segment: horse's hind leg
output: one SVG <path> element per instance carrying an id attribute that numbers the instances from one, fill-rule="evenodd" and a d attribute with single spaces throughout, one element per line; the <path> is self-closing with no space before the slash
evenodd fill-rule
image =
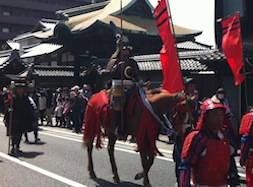
<path id="1" fill-rule="evenodd" d="M 116 136 L 114 134 L 110 134 L 108 137 L 109 141 L 108 146 L 107 148 L 110 159 L 112 170 L 113 175 L 113 179 L 115 183 L 119 183 L 120 181 L 120 177 L 119 179 L 117 168 L 115 159 L 114 155 L 114 151 L 116 140 Z"/>
<path id="2" fill-rule="evenodd" d="M 95 179 L 96 177 L 96 175 L 94 171 L 93 163 L 92 154 L 93 146 L 92 142 L 94 141 L 88 141 L 85 143 L 87 147 L 88 159 L 88 168 L 89 174 L 91 179 Z"/>

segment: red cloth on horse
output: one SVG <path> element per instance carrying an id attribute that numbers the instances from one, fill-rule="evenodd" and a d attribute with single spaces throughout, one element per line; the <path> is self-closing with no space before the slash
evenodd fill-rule
<path id="1" fill-rule="evenodd" d="M 250 113 L 245 114 L 242 119 L 239 132 L 240 135 L 250 132 L 250 129 L 253 122 L 253 112 L 248 112 Z"/>
<path id="2" fill-rule="evenodd" d="M 107 110 L 107 105 L 108 107 L 109 100 L 106 93 L 106 89 L 98 93 L 93 95 L 88 103 L 86 111 L 85 123 L 84 128 L 84 133 L 83 140 L 86 141 L 86 140 L 93 141 L 94 138 L 97 137 L 96 144 L 96 148 L 101 148 L 101 127 L 100 127 L 102 120 L 108 128 L 110 123 L 109 118 L 109 114 Z"/>
<path id="3" fill-rule="evenodd" d="M 126 115 L 130 116 L 133 112 L 133 108 L 136 102 L 139 102 L 141 105 L 143 109 L 143 112 L 141 118 L 141 122 L 140 127 L 138 132 L 137 143 L 138 147 L 137 151 L 143 150 L 144 144 L 148 142 L 149 145 L 144 145 L 150 147 L 148 155 L 152 156 L 157 154 L 162 155 L 162 154 L 158 149 L 156 145 L 156 139 L 159 129 L 159 125 L 160 125 L 158 121 L 153 115 L 146 107 L 143 102 L 138 92 L 135 92 L 132 97 L 129 103 L 126 111 Z"/>

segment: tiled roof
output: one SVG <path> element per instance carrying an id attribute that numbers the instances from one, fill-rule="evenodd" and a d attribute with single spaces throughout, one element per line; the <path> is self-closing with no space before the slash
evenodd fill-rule
<path id="1" fill-rule="evenodd" d="M 53 66 L 55 67 L 49 66 L 35 66 L 33 72 L 34 70 L 34 73 L 41 77 L 74 77 L 74 67 L 72 66 Z M 85 76 L 87 71 L 88 70 L 81 70 L 80 72 L 80 76 Z"/>
<path id="2" fill-rule="evenodd" d="M 37 69 L 35 70 L 34 70 L 37 75 L 41 77 L 41 76 L 44 77 L 73 77 L 74 75 L 73 71 L 59 70 L 61 69 L 55 70 L 43 70 Z"/>
<path id="3" fill-rule="evenodd" d="M 208 71 L 212 68 L 209 68 L 208 63 L 215 61 L 225 60 L 225 58 L 224 54 L 216 50 L 212 50 L 211 49 L 207 50 L 191 51 L 179 52 L 179 55 L 181 70 L 188 71 Z M 138 62 L 137 63 L 141 71 L 154 71 L 161 70 L 160 55 L 158 54 L 152 54 L 150 55 L 146 55 L 134 56 L 133 59 Z"/>
<path id="4" fill-rule="evenodd" d="M 225 60 L 226 59 L 224 54 L 223 53 L 216 50 L 211 49 L 209 50 L 196 50 L 179 52 L 179 59 L 193 59 L 207 61 Z M 133 56 L 134 60 L 139 61 L 150 61 L 154 60 L 156 61 L 160 59 L 160 55 L 158 54 L 151 54 L 149 55 L 143 55 Z"/>
<path id="5" fill-rule="evenodd" d="M 224 54 L 223 53 L 216 50 L 201 50 L 203 51 L 199 50 L 201 51 L 190 51 L 180 52 L 179 55 L 180 59 L 185 58 L 194 58 L 201 61 L 210 61 L 225 60 L 226 58 Z"/>
<path id="6" fill-rule="evenodd" d="M 180 61 L 181 70 L 190 71 L 203 71 L 208 70 L 208 66 L 204 64 L 202 64 L 198 61 L 191 59 L 184 59 Z M 161 70 L 161 65 L 160 61 L 143 61 L 141 62 L 137 62 L 138 65 L 140 70 L 143 71 L 157 71 Z"/>
<path id="7" fill-rule="evenodd" d="M 179 49 L 194 50 L 208 50 L 212 47 L 203 44 L 197 43 L 199 42 L 191 41 L 187 41 L 183 42 L 177 43 L 177 48 Z"/>
<path id="8" fill-rule="evenodd" d="M 21 60 L 20 59 L 17 51 L 15 50 L 4 50 L 6 51 L 1 51 L 0 54 L 0 69 L 4 69 L 6 67 L 14 61 L 17 60 L 22 66 L 26 67 L 26 64 Z"/>
<path id="9" fill-rule="evenodd" d="M 192 59 L 182 59 L 184 60 L 180 60 L 180 62 L 181 70 L 196 71 L 201 71 L 208 70 L 208 66 L 206 64 L 202 64 L 202 63 L 196 60 Z"/>
<path id="10" fill-rule="evenodd" d="M 1 57 L 0 60 L 0 69 L 4 68 L 5 67 L 9 64 L 9 60 L 8 62 L 9 58 L 9 55 L 8 57 Z"/>

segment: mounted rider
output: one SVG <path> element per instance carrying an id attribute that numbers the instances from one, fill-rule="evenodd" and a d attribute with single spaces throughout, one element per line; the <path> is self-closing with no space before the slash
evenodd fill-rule
<path id="1" fill-rule="evenodd" d="M 128 37 L 118 35 L 117 38 L 118 38 L 116 51 L 115 51 L 107 65 L 105 71 L 110 73 L 112 81 L 112 86 L 110 92 L 110 107 L 114 110 L 115 132 L 116 135 L 124 133 L 120 127 L 121 123 L 121 113 L 124 106 L 129 100 L 132 93 L 136 90 L 138 81 L 142 82 L 139 76 L 139 68 L 136 61 L 132 57 L 132 52 L 133 48 L 130 44 Z"/>

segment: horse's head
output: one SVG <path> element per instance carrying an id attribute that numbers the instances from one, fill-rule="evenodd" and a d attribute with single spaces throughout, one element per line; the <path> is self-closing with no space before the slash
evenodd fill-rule
<path id="1" fill-rule="evenodd" d="M 183 93 L 170 93 L 167 91 L 163 89 L 156 88 L 156 89 L 149 90 L 146 95 L 147 100 L 149 101 L 157 115 L 161 116 L 166 112 L 171 111 L 173 107 L 177 105 L 177 104 L 181 99 L 183 97 Z"/>
<path id="2" fill-rule="evenodd" d="M 179 132 L 181 132 L 181 130 L 184 134 L 185 129 L 183 128 L 186 128 L 190 125 L 188 124 L 193 124 L 195 123 L 194 120 L 192 113 L 195 109 L 195 107 L 194 100 L 197 98 L 184 95 L 186 96 L 183 96 L 179 103 L 174 107 L 172 114 L 172 122 L 175 130 Z"/>

